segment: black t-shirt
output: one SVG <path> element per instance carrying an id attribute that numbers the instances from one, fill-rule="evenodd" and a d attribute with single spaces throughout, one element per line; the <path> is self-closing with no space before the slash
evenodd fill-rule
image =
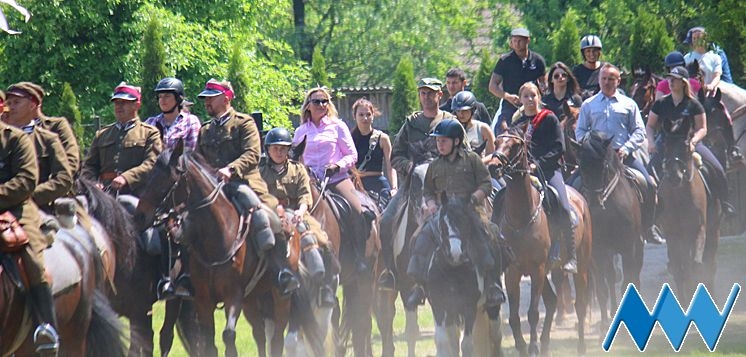
<path id="1" fill-rule="evenodd" d="M 573 67 L 572 72 L 576 78 L 581 89 L 583 99 L 585 99 L 593 95 L 597 94 L 600 90 L 599 80 L 600 70 L 604 63 L 596 69 L 590 69 L 583 65 L 584 64 L 579 64 Z"/>
<path id="2" fill-rule="evenodd" d="M 704 113 L 704 108 L 697 100 L 686 97 L 677 105 L 674 105 L 673 99 L 671 95 L 667 95 L 654 103 L 650 111 L 657 115 L 661 130 L 664 134 L 687 135 L 693 130 L 695 122 L 694 119 L 695 116 Z M 675 127 L 677 124 L 682 126 Z M 675 129 L 675 133 L 671 132 Z"/>
<path id="3" fill-rule="evenodd" d="M 351 133 L 352 138 L 355 145 L 358 156 L 358 160 L 356 164 L 358 168 L 362 163 L 369 150 L 370 144 L 370 139 L 374 131 L 372 131 L 366 135 L 362 135 L 358 129 L 354 128 Z M 375 172 L 383 172 L 383 153 L 379 136 L 378 144 L 371 155 L 371 159 L 367 162 L 364 171 Z"/>
<path id="4" fill-rule="evenodd" d="M 513 51 L 501 56 L 494 68 L 493 73 L 502 76 L 502 87 L 505 92 L 517 95 L 520 88 L 524 83 L 534 81 L 543 77 L 546 71 L 546 66 L 544 58 L 536 52 L 529 50 L 528 58 L 524 61 Z M 507 105 L 515 109 L 512 103 L 503 100 L 503 109 Z"/>
<path id="5" fill-rule="evenodd" d="M 553 92 L 548 93 L 542 97 L 542 102 L 545 104 L 544 107 L 552 111 L 558 118 L 562 118 L 565 113 L 563 107 L 563 102 L 567 101 L 570 106 L 580 107 L 582 103 L 582 100 L 580 96 L 576 94 L 572 94 L 568 91 L 567 91 L 564 98 L 560 99 L 556 98 Z"/>

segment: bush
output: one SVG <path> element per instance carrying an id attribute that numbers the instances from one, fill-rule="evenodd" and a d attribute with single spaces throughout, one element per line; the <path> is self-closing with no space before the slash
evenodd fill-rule
<path id="1" fill-rule="evenodd" d="M 392 105 L 391 116 L 389 122 L 389 133 L 397 133 L 403 124 L 405 118 L 418 107 L 418 101 L 416 84 L 414 80 L 414 68 L 412 60 L 409 56 L 405 56 L 399 62 L 394 73 L 392 93 Z"/>

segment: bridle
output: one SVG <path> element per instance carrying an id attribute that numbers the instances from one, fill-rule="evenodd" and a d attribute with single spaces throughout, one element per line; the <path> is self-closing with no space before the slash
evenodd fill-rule
<path id="1" fill-rule="evenodd" d="M 495 151 L 491 156 L 499 161 L 503 165 L 499 168 L 508 179 L 512 179 L 511 174 L 525 175 L 532 172 L 526 168 L 520 168 L 521 162 L 525 157 L 527 153 L 525 143 L 525 139 L 517 135 L 504 133 L 497 136 L 496 138 L 505 138 L 518 140 L 519 149 L 515 155 L 511 158 L 507 157 L 503 152 Z"/>
<path id="2" fill-rule="evenodd" d="M 687 176 L 686 182 L 691 182 L 693 179 L 696 170 L 693 167 L 693 163 L 691 159 L 687 160 L 680 158 L 678 154 L 670 157 L 666 154 L 663 163 L 663 178 L 668 177 L 667 173 L 668 173 L 667 167 L 671 164 L 674 164 L 681 168 L 683 168 L 681 172 L 686 178 Z M 667 140 L 672 140 L 681 141 L 685 145 L 689 145 L 685 138 L 687 137 L 680 135 L 672 135 L 670 134 L 666 137 L 673 137 Z M 671 145 L 670 143 L 667 145 Z"/>
<path id="3" fill-rule="evenodd" d="M 619 170 L 612 170 L 610 161 L 603 158 L 602 160 L 606 162 L 601 171 L 601 182 L 606 184 L 596 188 L 590 188 L 586 179 L 583 185 L 583 190 L 590 194 L 592 194 L 598 199 L 598 203 L 602 210 L 606 210 L 605 203 L 611 195 L 618 184 L 621 177 Z M 607 180 L 610 173 L 612 174 L 611 178 Z M 584 165 L 580 164 L 581 170 Z"/>

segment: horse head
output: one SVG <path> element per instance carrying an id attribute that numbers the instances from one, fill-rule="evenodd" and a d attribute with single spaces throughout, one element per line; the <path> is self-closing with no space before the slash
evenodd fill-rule
<path id="1" fill-rule="evenodd" d="M 649 69 L 641 69 L 639 68 L 634 70 L 633 77 L 634 81 L 630 89 L 630 96 L 637 104 L 643 116 L 646 118 L 655 100 L 655 91 L 660 78 L 652 74 Z"/>
<path id="2" fill-rule="evenodd" d="M 678 187 L 692 179 L 694 172 L 694 167 L 692 159 L 693 152 L 691 151 L 688 130 L 681 129 L 686 125 L 680 123 L 676 127 L 677 131 L 673 131 L 666 134 L 663 151 L 662 176 L 663 181 L 673 185 L 674 187 Z"/>
<path id="3" fill-rule="evenodd" d="M 307 137 L 304 137 L 302 141 L 297 145 L 292 147 L 288 153 L 288 157 L 292 160 L 296 161 L 300 161 L 301 158 L 305 150 L 307 141 Z"/>
<path id="4" fill-rule="evenodd" d="M 180 162 L 183 152 L 183 143 L 180 139 L 173 150 L 164 150 L 158 157 L 149 175 L 145 186 L 145 190 L 142 194 L 135 212 L 134 220 L 137 231 L 143 231 L 153 224 L 159 211 L 166 210 L 173 208 L 178 204 L 175 200 L 174 191 L 184 185 L 179 185 L 183 178 L 183 170 L 180 166 Z"/>
<path id="5" fill-rule="evenodd" d="M 485 239 L 489 240 L 488 237 L 477 235 L 484 235 L 488 234 L 481 222 L 479 216 L 474 207 L 469 205 L 464 198 L 457 197 L 449 197 L 439 211 L 437 219 L 440 248 L 444 259 L 450 266 L 459 266 L 470 260 L 467 253 L 467 247 L 471 239 Z"/>
<path id="6" fill-rule="evenodd" d="M 497 136 L 495 140 L 495 151 L 492 155 L 492 159 L 487 164 L 489 170 L 493 177 L 498 178 L 506 175 L 509 179 L 511 175 L 524 173 L 528 172 L 527 147 L 523 132 L 520 128 L 513 126 L 506 132 Z"/>
<path id="7" fill-rule="evenodd" d="M 623 164 L 612 147 L 612 142 L 613 138 L 606 135 L 605 133 L 594 130 L 588 133 L 577 143 L 571 144 L 577 149 L 581 176 L 583 179 L 583 185 L 586 190 L 597 197 L 599 202 L 601 202 L 601 197 L 605 190 L 609 185 L 614 175 L 622 172 L 622 168 Z"/>

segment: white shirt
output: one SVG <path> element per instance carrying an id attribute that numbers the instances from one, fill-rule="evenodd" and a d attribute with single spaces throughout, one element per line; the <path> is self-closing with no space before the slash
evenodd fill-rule
<path id="1" fill-rule="evenodd" d="M 723 74 L 722 65 L 722 60 L 720 56 L 711 51 L 701 54 L 695 51 L 693 51 L 686 54 L 684 58 L 687 65 L 691 64 L 695 60 L 699 62 L 699 66 L 704 74 L 704 84 L 711 84 L 716 74 L 717 73 Z"/>

